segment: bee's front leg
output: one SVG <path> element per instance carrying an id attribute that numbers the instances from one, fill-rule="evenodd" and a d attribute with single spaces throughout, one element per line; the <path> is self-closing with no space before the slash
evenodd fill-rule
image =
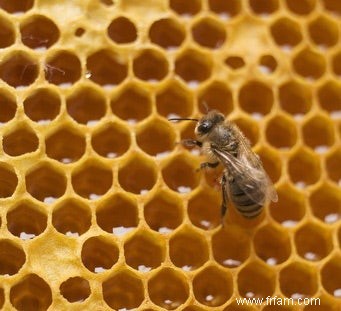
<path id="1" fill-rule="evenodd" d="M 215 168 L 219 165 L 219 161 L 215 162 L 204 162 L 200 164 L 200 169 L 211 168 Z"/>
<path id="2" fill-rule="evenodd" d="M 202 147 L 202 143 L 200 141 L 192 139 L 185 139 L 180 142 L 185 146 L 190 147 L 196 146 L 201 147 Z"/>

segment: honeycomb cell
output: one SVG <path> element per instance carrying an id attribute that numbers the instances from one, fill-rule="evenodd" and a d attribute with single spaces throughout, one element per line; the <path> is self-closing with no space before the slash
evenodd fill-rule
<path id="1" fill-rule="evenodd" d="M 262 263 L 252 262 L 241 269 L 238 274 L 237 279 L 238 289 L 239 293 L 242 297 L 251 298 L 264 298 L 272 295 L 275 289 L 275 275 L 273 270 L 266 265 Z"/>
<path id="2" fill-rule="evenodd" d="M 0 125 L 9 121 L 14 118 L 17 108 L 16 101 L 13 95 L 4 89 L 0 89 L 0 101 L 1 99 L 0 106 Z"/>
<path id="3" fill-rule="evenodd" d="M 293 57 L 292 63 L 294 71 L 299 75 L 309 80 L 316 80 L 320 78 L 325 72 L 326 68 L 326 61 L 325 57 L 321 54 L 310 49 L 307 48 L 302 50 L 297 54 Z"/>
<path id="4" fill-rule="evenodd" d="M 320 87 L 317 92 L 318 98 L 319 103 L 321 107 L 329 113 L 331 114 L 340 112 L 341 110 L 341 85 L 335 81 L 333 80 L 329 80 Z"/>
<path id="5" fill-rule="evenodd" d="M 263 73 L 264 74 L 271 74 L 276 71 L 278 65 L 275 57 L 271 55 L 264 55 L 260 57 L 259 62 L 259 71 Z"/>
<path id="6" fill-rule="evenodd" d="M 314 43 L 320 47 L 329 47 L 333 46 L 337 43 L 339 35 L 338 31 L 338 27 L 336 23 L 332 20 L 323 15 L 318 17 L 311 22 L 308 27 L 310 37 Z"/>
<path id="7" fill-rule="evenodd" d="M 239 14 L 241 10 L 241 2 L 238 0 L 232 0 L 228 2 L 224 0 L 209 0 L 208 2 L 210 10 L 217 14 L 218 14 L 222 17 L 224 17 L 227 19 L 235 16 Z"/>
<path id="8" fill-rule="evenodd" d="M 14 235 L 20 238 L 24 239 L 29 236 L 29 238 L 38 236 L 44 232 L 47 226 L 47 215 L 38 208 L 30 201 L 23 201 L 18 204 L 7 213 L 7 229 Z"/>
<path id="9" fill-rule="evenodd" d="M 177 196 L 169 192 L 164 191 L 160 191 L 157 195 L 153 196 L 144 206 L 144 218 L 150 228 L 156 231 L 161 232 L 167 232 L 175 229 L 181 225 L 183 217 L 182 207 L 179 201 Z"/>
<path id="10" fill-rule="evenodd" d="M 46 150 L 46 155 L 49 157 L 65 164 L 75 162 L 81 158 L 85 152 L 85 148 L 86 144 L 85 142 L 85 138 L 79 130 L 75 128 L 70 126 L 61 127 L 56 131 L 48 136 L 45 140 Z"/>
<path id="11" fill-rule="evenodd" d="M 101 271 L 110 269 L 117 261 L 119 256 L 119 251 L 117 246 L 111 239 L 101 236 L 96 236 L 88 238 L 82 245 L 81 258 L 82 262 L 87 269 L 93 273 L 97 273 Z"/>
<path id="12" fill-rule="evenodd" d="M 21 39 L 24 45 L 25 45 L 32 49 L 44 48 L 48 48 L 58 41 L 60 34 L 59 28 L 57 26 L 51 19 L 45 16 L 41 15 L 33 15 L 21 21 L 20 27 Z"/>
<path id="13" fill-rule="evenodd" d="M 87 58 L 86 65 L 87 70 L 91 80 L 97 84 L 102 86 L 111 85 L 118 85 L 127 77 L 128 71 L 128 66 L 125 59 L 122 56 L 118 55 L 113 51 L 106 49 L 102 49 L 92 54 Z"/>
<path id="14" fill-rule="evenodd" d="M 173 18 L 164 18 L 156 21 L 152 24 L 149 30 L 149 37 L 151 41 L 156 44 L 165 49 L 169 49 L 170 50 L 178 47 L 182 44 L 185 39 L 186 34 L 184 26 L 175 19 Z"/>
<path id="15" fill-rule="evenodd" d="M 248 113 L 252 114 L 257 113 L 255 114 L 266 115 L 271 111 L 274 99 L 272 89 L 267 85 L 260 81 L 252 80 L 243 85 L 239 92 L 238 100 L 242 109 Z"/>
<path id="16" fill-rule="evenodd" d="M 277 227 L 273 225 L 268 225 L 258 229 L 254 237 L 254 245 L 256 253 L 259 257 L 269 265 L 275 265 L 280 264 L 284 262 L 289 258 L 291 251 L 290 241 L 288 233 L 283 229 Z"/>
<path id="17" fill-rule="evenodd" d="M 69 86 L 73 84 L 80 79 L 81 75 L 81 63 L 78 57 L 73 53 L 69 51 L 65 50 L 59 50 L 49 55 L 46 61 L 44 69 L 45 73 L 45 78 L 49 83 L 54 84 L 60 86 Z"/>
<path id="18" fill-rule="evenodd" d="M 61 284 L 59 289 L 61 294 L 67 301 L 72 303 L 77 302 L 82 302 L 88 298 L 90 296 L 91 292 L 90 286 L 88 281 L 82 277 L 76 276 L 77 277 L 73 277 L 69 278 Z"/>
<path id="19" fill-rule="evenodd" d="M 338 52 L 333 56 L 332 61 L 332 65 L 333 71 L 337 76 L 341 76 L 341 64 L 340 66 L 341 60 L 341 52 Z"/>
<path id="20" fill-rule="evenodd" d="M 183 274 L 174 269 L 168 268 L 164 268 L 160 270 L 149 279 L 148 284 L 148 290 L 149 296 L 152 302 L 157 305 L 166 310 L 173 310 L 184 304 L 187 299 L 189 295 L 189 290 L 188 281 Z"/>
<path id="21" fill-rule="evenodd" d="M 323 0 L 323 2 L 325 9 L 329 11 L 337 16 L 337 15 L 341 15 L 341 3 L 337 0 Z"/>
<path id="22" fill-rule="evenodd" d="M 296 14 L 301 15 L 307 15 L 312 12 L 315 8 L 316 4 L 316 0 L 303 0 L 299 1 L 291 0 L 286 0 L 286 3 L 289 10 Z"/>
<path id="23" fill-rule="evenodd" d="M 138 218 L 138 211 L 136 202 L 129 197 L 125 195 L 121 194 L 116 194 L 111 197 L 98 206 L 96 213 L 96 221 L 99 226 L 104 230 L 110 233 L 116 233 L 121 227 L 122 231 L 128 230 L 132 228 L 137 227 L 139 221 Z"/>
<path id="24" fill-rule="evenodd" d="M 322 268 L 321 273 L 322 284 L 324 288 L 328 293 L 336 298 L 340 298 L 341 294 L 341 260 L 340 255 L 335 255 L 327 261 Z"/>
<path id="25" fill-rule="evenodd" d="M 285 296 L 291 298 L 295 299 L 304 298 L 312 296 L 316 293 L 318 284 L 317 283 L 316 268 L 312 266 L 305 264 L 297 262 L 292 262 L 281 270 L 280 269 L 279 275 L 279 279 L 281 291 Z"/>
<path id="26" fill-rule="evenodd" d="M 297 252 L 301 257 L 309 261 L 318 261 L 325 257 L 330 253 L 333 248 L 331 238 L 329 232 L 322 227 L 316 224 L 308 223 L 298 229 L 295 233 L 295 244 Z"/>
<path id="27" fill-rule="evenodd" d="M 225 59 L 225 64 L 231 68 L 231 69 L 236 70 L 243 68 L 245 66 L 245 62 L 243 58 L 239 56 L 230 56 Z"/>
<path id="28" fill-rule="evenodd" d="M 37 61 L 31 57 L 28 53 L 21 51 L 12 51 L 9 55 L 5 56 L 0 63 L 0 78 L 9 85 L 16 88 L 19 87 L 25 87 L 30 85 L 34 83 L 38 76 L 39 72 L 39 66 Z"/>
<path id="29" fill-rule="evenodd" d="M 157 171 L 154 162 L 141 155 L 136 153 L 131 156 L 128 160 L 119 167 L 118 178 L 119 183 L 122 188 L 126 191 L 137 194 L 142 194 L 146 191 L 151 190 L 155 184 L 157 179 Z"/>
<path id="30" fill-rule="evenodd" d="M 326 160 L 326 165 L 328 177 L 333 181 L 338 184 L 340 184 L 341 178 L 341 169 L 340 165 L 341 161 L 341 149 L 339 148 L 329 155 L 328 156 Z"/>
<path id="31" fill-rule="evenodd" d="M 91 123 L 99 120 L 105 115 L 106 111 L 106 99 L 104 93 L 96 87 L 84 86 L 78 88 L 67 97 L 66 102 L 67 111 L 70 116 L 78 123 L 83 124 Z"/>
<path id="32" fill-rule="evenodd" d="M 48 203 L 55 200 L 64 195 L 66 188 L 66 177 L 64 173 L 54 168 L 49 162 L 44 162 L 38 165 L 30 171 L 28 173 L 25 178 L 26 182 L 26 188 L 28 192 L 33 197 L 38 200 L 43 202 Z"/>
<path id="33" fill-rule="evenodd" d="M 133 42 L 137 39 L 137 30 L 134 24 L 131 20 L 126 17 L 122 16 L 120 16 L 112 20 L 107 29 L 107 33 L 110 39 L 114 42 L 120 44 L 125 44 Z"/>
<path id="34" fill-rule="evenodd" d="M 288 149 L 295 145 L 297 141 L 297 131 L 295 123 L 289 118 L 283 115 L 277 115 L 269 120 L 267 124 L 266 131 L 266 138 L 269 143 L 273 146 L 277 148 L 283 149 Z"/>
<path id="35" fill-rule="evenodd" d="M 140 121 L 145 118 L 151 113 L 152 109 L 152 105 L 151 101 L 150 94 L 138 84 L 128 84 L 111 98 L 111 106 L 112 112 L 120 118 L 129 122 L 133 122 Z"/>
<path id="36" fill-rule="evenodd" d="M 1 16 L 0 19 L 0 48 L 5 48 L 10 46 L 14 44 L 16 35 L 15 34 L 15 30 L 13 25 L 11 21 L 3 16 Z M 1 2 L 0 4 L 1 6 Z"/>
<path id="37" fill-rule="evenodd" d="M 169 252 L 170 258 L 172 262 L 175 266 L 179 267 L 186 271 L 194 270 L 202 266 L 208 259 L 208 246 L 205 237 L 191 229 L 187 228 L 183 230 L 176 232 L 171 238 L 169 242 Z"/>
<path id="38" fill-rule="evenodd" d="M 0 8 L 4 10 L 9 13 L 23 13 L 31 9 L 34 3 L 34 0 L 15 1 L 7 0 L 1 0 L 0 3 Z"/>
<path id="39" fill-rule="evenodd" d="M 249 3 L 251 8 L 254 13 L 264 16 L 265 15 L 266 16 L 271 14 L 278 10 L 279 6 L 278 0 L 269 0 L 271 1 L 265 0 L 249 0 Z"/>
<path id="40" fill-rule="evenodd" d="M 91 200 L 96 199 L 101 196 L 107 193 L 111 187 L 113 182 L 113 176 L 112 172 L 111 167 L 105 166 L 101 163 L 96 161 L 90 161 L 84 164 L 72 173 L 72 185 L 75 192 L 79 195 L 83 197 Z"/>
<path id="41" fill-rule="evenodd" d="M 16 173 L 15 173 L 13 168 L 6 163 L 2 162 L 0 162 L 0 199 L 3 198 L 11 197 L 17 188 L 18 180 Z"/>
<path id="42" fill-rule="evenodd" d="M 214 259 L 221 265 L 225 267 L 232 268 L 238 267 L 245 261 L 246 261 L 250 254 L 250 242 L 249 238 L 244 230 L 237 226 L 230 225 L 229 227 L 222 228 L 213 235 L 212 240 L 212 248 Z"/>
<path id="43" fill-rule="evenodd" d="M 42 311 L 47 310 L 52 303 L 52 292 L 50 287 L 46 281 L 42 278 L 35 274 L 26 275 L 10 289 L 10 303 L 14 306 L 16 310 L 21 311 L 34 310 L 38 311 Z"/>
<path id="44" fill-rule="evenodd" d="M 220 306 L 226 302 L 232 295 L 233 289 L 232 275 L 214 266 L 210 266 L 197 273 L 193 280 L 193 289 L 194 295 L 196 300 L 202 304 L 211 307 L 215 307 Z"/>
<path id="45" fill-rule="evenodd" d="M 272 182 L 275 183 L 279 180 L 281 176 L 282 166 L 283 166 L 282 161 L 277 152 L 272 151 L 274 150 L 263 148 L 257 152 L 259 156 L 264 168 L 266 172 L 269 176 Z"/>
<path id="46" fill-rule="evenodd" d="M 147 231 L 142 231 L 137 233 L 126 241 L 124 245 L 124 254 L 126 263 L 133 268 L 137 270 L 142 272 L 146 272 L 159 266 L 163 263 L 165 256 L 165 245 L 164 240 L 160 239 L 158 235 L 152 234 Z"/>
<path id="47" fill-rule="evenodd" d="M 4 152 L 11 156 L 18 156 L 26 154 L 31 153 L 37 150 L 39 145 L 39 140 L 37 136 L 33 130 L 29 126 L 23 125 L 15 128 L 10 132 L 4 135 L 2 143 Z"/>
<path id="48" fill-rule="evenodd" d="M 255 146 L 257 143 L 259 139 L 259 127 L 258 123 L 254 120 L 250 118 L 243 117 L 233 120 L 233 121 L 238 127 L 249 141 L 251 145 L 251 146 Z"/>
<path id="49" fill-rule="evenodd" d="M 209 17 L 205 17 L 196 21 L 192 26 L 192 36 L 194 40 L 200 45 L 207 48 L 213 49 L 217 49 L 221 47 L 225 42 L 227 36 L 226 33 L 224 24 L 215 19 Z"/>
<path id="50" fill-rule="evenodd" d="M 77 235 L 79 236 L 85 233 L 90 228 L 91 224 L 91 212 L 90 208 L 86 205 L 74 199 L 70 198 L 63 201 L 56 206 L 53 211 L 52 216 L 52 224 L 57 231 L 63 234 L 68 235 Z M 83 217 L 79 217 L 80 214 Z"/>
<path id="51" fill-rule="evenodd" d="M 123 270 L 110 277 L 110 278 L 103 282 L 102 286 L 103 294 L 104 301 L 113 309 L 118 310 L 132 310 L 140 306 L 144 299 L 144 291 L 143 284 L 140 278 L 135 274 L 127 270 Z"/>
<path id="52" fill-rule="evenodd" d="M 170 8 L 180 15 L 188 16 L 197 14 L 201 9 L 201 0 L 191 0 L 184 2 L 180 0 L 169 0 L 169 4 Z"/>
<path id="53" fill-rule="evenodd" d="M 36 122 L 40 122 L 45 123 L 45 122 L 54 120 L 59 114 L 61 109 L 61 98 L 57 92 L 50 88 L 38 88 L 33 91 L 23 102 L 24 110 L 25 114 L 32 120 Z"/>
<path id="54" fill-rule="evenodd" d="M 21 246 L 8 239 L 0 239 L 0 275 L 13 275 L 17 274 L 24 264 L 26 260 L 26 256 L 24 251 Z"/>
<path id="55" fill-rule="evenodd" d="M 287 17 L 283 17 L 278 19 L 272 24 L 270 28 L 271 34 L 276 44 L 280 46 L 283 49 L 291 49 L 297 45 L 302 41 L 302 35 L 300 25 L 295 21 Z"/>
<path id="56" fill-rule="evenodd" d="M 133 63 L 133 71 L 135 76 L 140 79 L 151 82 L 156 82 L 161 80 L 165 78 L 168 73 L 169 67 L 167 59 L 159 50 L 153 49 L 144 49 L 134 58 Z"/>

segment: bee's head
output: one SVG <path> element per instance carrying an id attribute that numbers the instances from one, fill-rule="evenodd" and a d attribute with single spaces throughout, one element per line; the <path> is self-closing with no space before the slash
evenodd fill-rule
<path id="1" fill-rule="evenodd" d="M 205 115 L 199 120 L 197 125 L 195 129 L 195 132 L 197 136 L 201 137 L 207 134 L 217 125 L 223 122 L 224 122 L 224 115 L 215 110 L 212 110 Z"/>

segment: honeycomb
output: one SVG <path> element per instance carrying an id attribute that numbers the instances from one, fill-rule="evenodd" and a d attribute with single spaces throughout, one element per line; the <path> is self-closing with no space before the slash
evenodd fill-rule
<path id="1" fill-rule="evenodd" d="M 340 24 L 341 6 L 339 0 L 115 0 L 0 0 L 0 235 L 0 309 L 5 310 L 136 310 L 143 311 L 176 310 L 189 311 L 316 310 L 341 311 L 341 122 L 341 63 Z M 194 138 L 194 122 L 170 123 L 169 117 L 200 117 L 208 108 L 221 111 L 241 128 L 260 157 L 278 192 L 279 202 L 268 205 L 257 219 L 247 220 L 230 207 L 224 226 L 221 225 L 219 179 L 221 169 L 196 171 L 204 159 L 197 148 L 185 147 L 178 143 L 185 138 Z M 320 298 L 321 306 L 238 305 L 236 298 L 269 297 L 289 298 Z"/>

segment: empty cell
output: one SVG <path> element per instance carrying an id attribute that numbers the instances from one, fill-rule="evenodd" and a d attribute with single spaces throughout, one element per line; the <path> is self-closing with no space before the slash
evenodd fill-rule
<path id="1" fill-rule="evenodd" d="M 68 125 L 67 127 L 61 127 L 51 134 L 46 137 L 45 141 L 46 151 L 46 155 L 51 158 L 66 164 L 78 161 L 85 153 L 85 148 L 86 144 L 84 135 L 77 129 Z"/>
<path id="2" fill-rule="evenodd" d="M 77 55 L 69 51 L 65 50 L 56 50 L 47 57 L 46 61 L 44 66 L 45 78 L 49 83 L 57 85 L 71 85 L 80 79 L 81 75 L 81 63 Z"/>
<path id="3" fill-rule="evenodd" d="M 106 237 L 100 236 L 96 236 L 88 238 L 83 244 L 81 252 L 81 258 L 82 262 L 86 268 L 90 271 L 97 274 L 99 270 L 107 270 L 111 268 L 117 261 L 119 256 L 119 251 L 117 246 L 112 239 Z"/>
<path id="4" fill-rule="evenodd" d="M 0 124 L 5 123 L 13 119 L 16 113 L 17 107 L 15 97 L 5 89 L 0 89 Z"/>
<path id="5" fill-rule="evenodd" d="M 290 49 L 294 47 L 299 44 L 302 40 L 302 36 L 300 24 L 290 18 L 285 17 L 281 17 L 272 24 L 270 28 L 272 36 L 276 44 L 280 46 L 283 49 Z"/>
<path id="6" fill-rule="evenodd" d="M 318 99 L 320 106 L 330 114 L 337 113 L 341 111 L 341 84 L 334 80 L 330 80 L 326 82 L 317 90 Z"/>
<path id="7" fill-rule="evenodd" d="M 279 4 L 278 0 L 249 0 L 249 4 L 253 12 L 260 15 L 269 15 L 273 13 L 278 10 L 279 6 Z"/>
<path id="8" fill-rule="evenodd" d="M 201 9 L 201 0 L 189 0 L 185 2 L 184 2 L 181 0 L 169 0 L 169 7 L 173 10 L 180 15 L 188 16 L 197 14 Z"/>
<path id="9" fill-rule="evenodd" d="M 2 162 L 0 162 L 0 198 L 4 198 L 11 197 L 17 188 L 18 180 L 17 176 L 13 168 L 6 163 Z"/>
<path id="10" fill-rule="evenodd" d="M 296 144 L 297 140 L 297 131 L 295 122 L 290 118 L 283 115 L 278 115 L 273 117 L 267 122 L 266 129 L 266 138 L 269 143 L 273 146 L 277 148 L 281 148 L 288 149 L 292 147 Z"/>
<path id="11" fill-rule="evenodd" d="M 128 18 L 123 16 L 120 16 L 111 21 L 111 22 L 107 28 L 107 33 L 110 39 L 114 42 L 120 44 L 125 44 L 133 42 L 137 39 L 137 30 L 133 22 Z"/>
<path id="12" fill-rule="evenodd" d="M 31 153 L 37 150 L 39 145 L 39 140 L 35 132 L 27 125 L 22 125 L 15 128 L 10 132 L 4 135 L 2 143 L 4 152 L 11 156 L 18 156 L 26 154 Z"/>
<path id="13" fill-rule="evenodd" d="M 57 231 L 63 234 L 68 235 L 76 234 L 79 236 L 87 232 L 91 225 L 91 211 L 89 207 L 83 203 L 75 199 L 70 198 L 63 201 L 58 204 L 54 209 L 52 213 L 52 224 Z"/>
<path id="14" fill-rule="evenodd" d="M 299 1 L 293 0 L 286 0 L 286 3 L 289 10 L 296 14 L 301 15 L 307 15 L 312 12 L 315 8 L 316 4 L 316 0 L 303 0 Z"/>
<path id="15" fill-rule="evenodd" d="M 29 10 L 33 7 L 34 1 L 34 0 L 13 1 L 11 1 L 13 0 L 1 0 L 0 3 L 0 8 L 2 8 L 4 10 L 9 13 L 23 13 Z"/>
<path id="16" fill-rule="evenodd" d="M 139 54 L 134 57 L 133 62 L 133 71 L 135 76 L 140 79 L 145 81 L 154 82 L 159 81 L 165 78 L 168 73 L 169 67 L 167 59 L 160 50 L 152 49 L 143 49 Z"/>
<path id="17" fill-rule="evenodd" d="M 6 239 L 0 239 L 0 276 L 6 276 L 13 275 L 17 274 L 22 267 L 26 261 L 26 256 L 24 251 L 21 246 L 14 242 L 10 240 Z"/>
<path id="18" fill-rule="evenodd" d="M 128 66 L 125 58 L 117 54 L 113 51 L 108 49 L 102 49 L 92 54 L 87 58 L 86 65 L 87 70 L 91 80 L 97 84 L 102 86 L 111 85 L 118 85 L 127 77 L 128 71 Z"/>
<path id="19" fill-rule="evenodd" d="M 121 270 L 102 283 L 102 288 L 104 301 L 113 309 L 118 310 L 132 310 L 140 306 L 144 299 L 144 287 L 140 277 L 130 271 L 126 270 Z"/>
<path id="20" fill-rule="evenodd" d="M 245 66 L 245 62 L 243 58 L 239 56 L 228 56 L 225 60 L 225 64 L 231 68 L 233 70 L 237 70 L 243 68 Z"/>
<path id="21" fill-rule="evenodd" d="M 1 16 L 0 19 L 0 48 L 5 48 L 10 46 L 14 44 L 16 36 L 14 27 L 11 21 L 4 16 Z M 1 6 L 1 1 L 0 4 Z"/>
<path id="22" fill-rule="evenodd" d="M 264 148 L 260 149 L 257 153 L 262 163 L 263 167 L 273 183 L 275 183 L 280 179 L 283 165 L 282 160 L 276 151 L 266 148 L 262 147 Z"/>
<path id="23" fill-rule="evenodd" d="M 322 284 L 324 288 L 328 293 L 336 298 L 340 298 L 341 296 L 341 260 L 340 255 L 335 255 L 327 261 L 322 268 L 321 273 Z"/>
<path id="24" fill-rule="evenodd" d="M 323 0 L 323 2 L 325 9 L 331 12 L 331 13 L 337 15 L 335 16 L 341 15 L 341 3 L 337 0 Z"/>
<path id="25" fill-rule="evenodd" d="M 260 57 L 259 61 L 259 65 L 258 67 L 259 71 L 263 73 L 264 74 L 271 74 L 276 71 L 278 65 L 275 57 L 271 55 L 264 55 Z"/>
<path id="26" fill-rule="evenodd" d="M 310 37 L 313 42 L 317 45 L 321 47 L 330 47 L 336 44 L 339 38 L 338 25 L 331 19 L 323 15 L 318 17 L 311 22 L 308 27 Z"/>
<path id="27" fill-rule="evenodd" d="M 54 168 L 51 164 L 47 162 L 39 164 L 31 170 L 28 173 L 25 178 L 27 192 L 31 194 L 31 196 L 38 200 L 43 202 L 48 203 L 59 198 L 65 193 L 66 187 L 66 177 L 63 172 Z"/>
<path id="28" fill-rule="evenodd" d="M 326 165 L 328 177 L 333 181 L 338 184 L 340 184 L 341 178 L 341 165 L 340 167 L 341 159 L 341 148 L 337 149 L 331 153 L 330 153 L 326 159 Z"/>
<path id="29" fill-rule="evenodd" d="M 227 19 L 235 16 L 239 14 L 241 10 L 241 2 L 238 0 L 231 0 L 227 2 L 228 1 L 222 0 L 209 0 L 209 2 L 208 2 L 210 10 L 217 14 L 221 15 L 223 17 L 227 18 Z"/>
<path id="30" fill-rule="evenodd" d="M 13 87 L 25 87 L 30 85 L 34 83 L 38 76 L 39 72 L 39 66 L 37 61 L 31 57 L 28 53 L 21 51 L 11 51 L 11 53 L 3 57 L 0 63 L 0 78 L 9 85 Z"/>
<path id="31" fill-rule="evenodd" d="M 35 204 L 30 201 L 25 200 L 17 204 L 7 212 L 7 228 L 9 232 L 18 237 L 24 239 L 29 236 L 30 237 L 34 237 L 38 236 L 44 232 L 47 226 L 47 215 L 39 208 Z"/>
<path id="32" fill-rule="evenodd" d="M 88 281 L 81 277 L 77 276 L 75 277 L 71 277 L 69 278 L 61 284 L 59 289 L 61 294 L 67 301 L 71 303 L 78 302 L 82 302 L 88 298 L 90 296 L 91 292 L 90 286 Z"/>
<path id="33" fill-rule="evenodd" d="M 179 307 L 184 304 L 187 299 L 189 295 L 189 287 L 187 278 L 181 273 L 176 270 L 169 268 L 163 268 L 151 277 L 148 282 L 148 290 L 149 296 L 152 302 L 162 308 L 166 310 L 173 310 Z"/>
<path id="34" fill-rule="evenodd" d="M 21 21 L 20 28 L 21 39 L 22 43 L 32 49 L 47 48 L 51 47 L 55 43 L 57 42 L 60 36 L 60 31 L 56 24 L 49 18 L 43 15 L 33 15 Z"/>
<path id="35" fill-rule="evenodd" d="M 81 86 L 78 88 L 67 97 L 66 102 L 66 106 L 68 114 L 78 123 L 85 124 L 100 120 L 104 116 L 106 112 L 106 99 L 104 94 L 101 90 L 96 87 L 85 86 Z"/>
<path id="36" fill-rule="evenodd" d="M 209 307 L 215 307 L 220 306 L 226 302 L 231 296 L 233 291 L 233 284 L 232 277 L 231 273 L 222 270 L 214 266 L 210 266 L 200 271 L 194 278 L 193 281 L 193 290 L 195 298 L 200 303 Z"/>
<path id="37" fill-rule="evenodd" d="M 337 52 L 332 58 L 332 65 L 333 71 L 337 76 L 341 76 L 341 52 Z"/>
<path id="38" fill-rule="evenodd" d="M 118 175 L 118 180 L 121 187 L 126 191 L 136 194 L 142 194 L 146 191 L 151 190 L 155 184 L 157 180 L 157 170 L 154 162 L 148 159 L 140 153 L 135 153 L 130 156 L 128 160 L 120 165 Z"/>
<path id="39" fill-rule="evenodd" d="M 15 309 L 19 311 L 36 310 L 42 311 L 48 309 L 52 303 L 52 292 L 50 287 L 46 281 L 42 278 L 36 274 L 31 273 L 23 276 L 10 290 L 10 294 L 9 298 L 12 305 Z"/>
<path id="40" fill-rule="evenodd" d="M 232 121 L 238 126 L 238 127 L 249 141 L 251 145 L 251 146 L 255 146 L 257 143 L 259 139 L 259 124 L 254 120 L 250 118 L 242 117 L 239 118 Z"/>
<path id="41" fill-rule="evenodd" d="M 45 122 L 54 120 L 59 114 L 61 109 L 61 99 L 59 94 L 54 90 L 50 88 L 37 88 L 25 99 L 23 103 L 24 109 L 25 114 L 32 120 L 39 123 L 40 122 L 44 123 Z"/>
<path id="42" fill-rule="evenodd" d="M 184 26 L 174 18 L 165 18 L 154 21 L 150 27 L 149 32 L 149 37 L 151 41 L 156 44 L 165 49 L 173 49 L 178 47 L 182 44 L 185 39 L 186 34 Z"/>

